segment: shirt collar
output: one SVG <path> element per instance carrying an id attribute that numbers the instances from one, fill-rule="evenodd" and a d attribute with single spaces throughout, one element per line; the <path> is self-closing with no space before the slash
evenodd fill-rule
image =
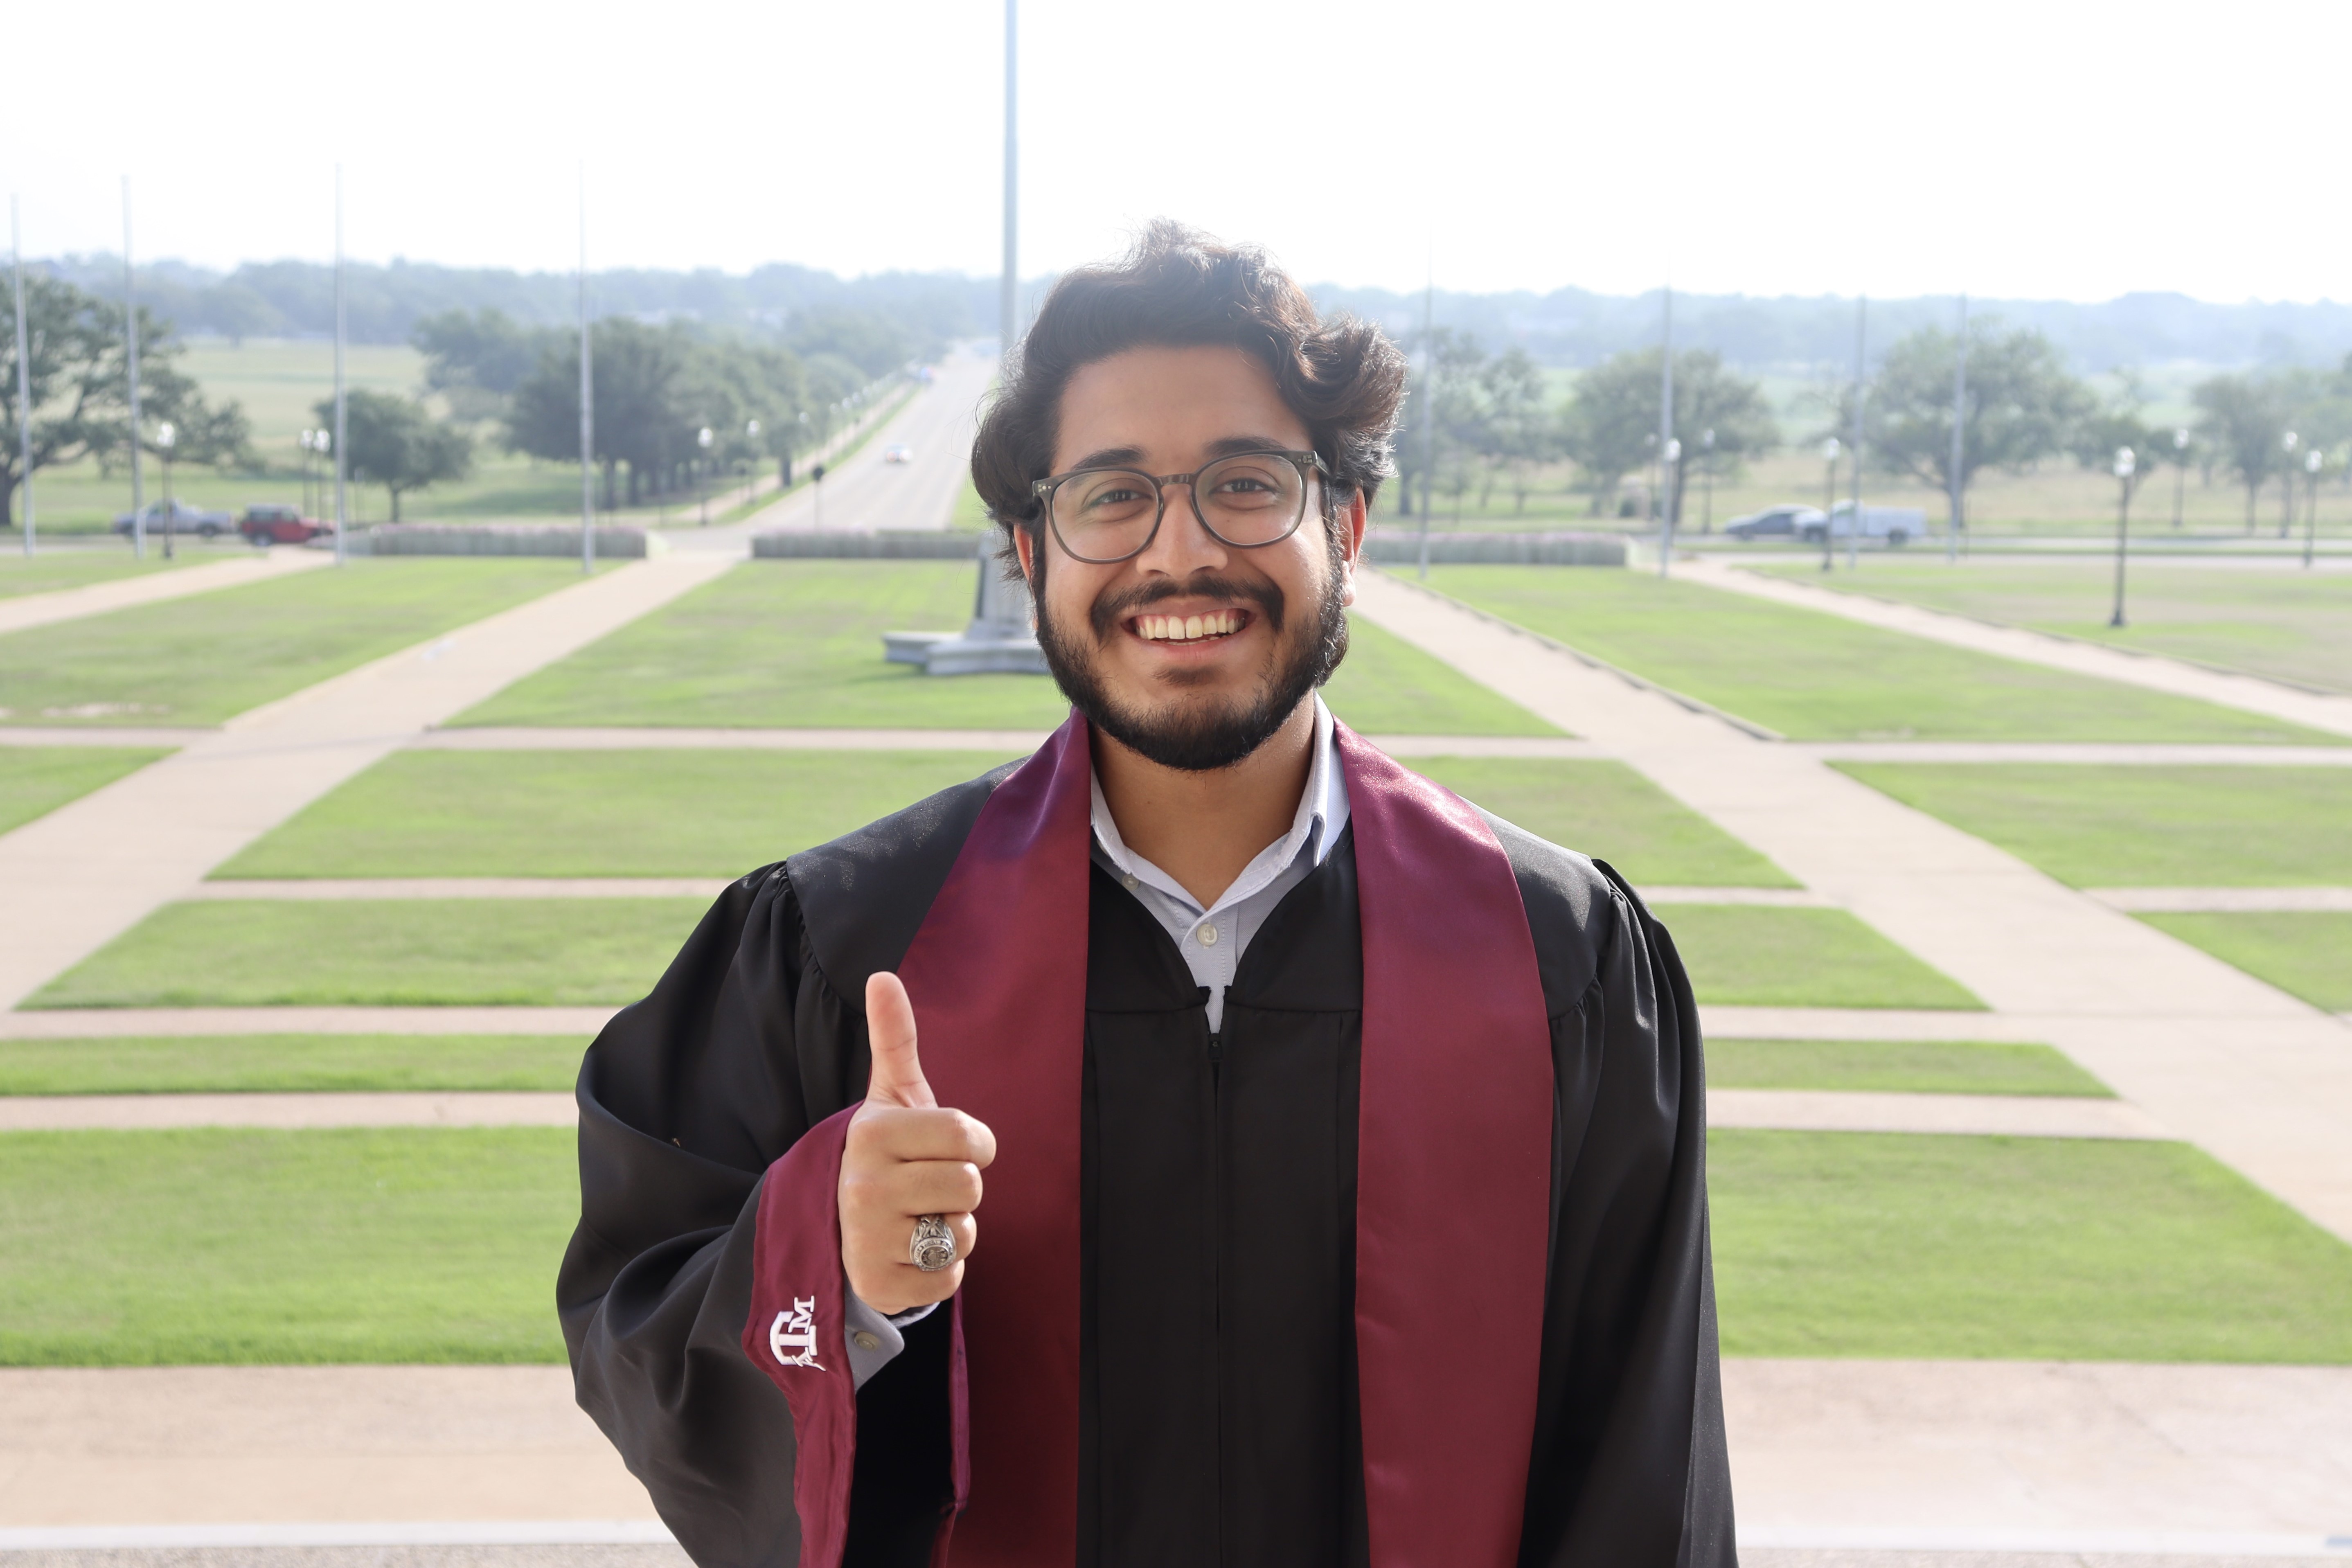
<path id="1" fill-rule="evenodd" d="M 1315 721 L 1308 775 L 1288 833 L 1259 852 L 1210 909 L 1221 908 L 1251 896 L 1303 855 L 1309 866 L 1320 866 L 1339 837 L 1349 814 L 1343 771 L 1339 759 L 1333 717 L 1318 694 L 1314 698 Z M 1125 845 L 1096 777 L 1090 780 L 1092 829 L 1099 854 L 1111 868 L 1197 909 L 1202 906 L 1175 879 Z"/>

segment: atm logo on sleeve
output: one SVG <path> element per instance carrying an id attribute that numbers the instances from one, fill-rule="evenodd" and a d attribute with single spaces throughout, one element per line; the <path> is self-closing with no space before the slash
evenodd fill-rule
<path id="1" fill-rule="evenodd" d="M 769 1335 L 770 1347 L 781 1364 L 824 1371 L 817 1359 L 814 1298 L 795 1298 L 792 1310 L 777 1312 Z"/>

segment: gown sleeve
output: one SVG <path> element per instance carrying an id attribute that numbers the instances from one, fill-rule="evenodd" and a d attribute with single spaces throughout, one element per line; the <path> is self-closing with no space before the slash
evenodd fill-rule
<path id="1" fill-rule="evenodd" d="M 741 879 L 719 897 L 648 998 L 616 1016 L 586 1053 L 577 1089 L 583 1215 L 558 1276 L 558 1307 L 581 1405 L 606 1433 L 687 1552 L 701 1568 L 771 1568 L 801 1561 L 800 1525 L 794 1510 L 795 1433 L 788 1401 L 744 1350 L 761 1191 L 771 1167 L 812 1128 L 852 1102 L 867 1076 L 862 1016 L 845 1008 L 815 964 L 793 886 L 780 864 Z M 862 1414 L 871 1394 L 879 1416 L 906 1404 L 913 1366 L 879 1372 L 857 1396 Z M 928 1490 L 902 1473 L 897 1490 Z"/>
<path id="2" fill-rule="evenodd" d="M 1553 993 L 1552 1035 L 1558 1094 L 1552 1237 L 1538 1409 L 1520 1563 L 1537 1568 L 1736 1568 L 1732 1503 L 1722 1409 L 1706 1186 L 1704 1068 L 1696 1007 L 1672 939 L 1612 869 L 1601 866 L 1576 932 L 1549 931 L 1530 900 L 1538 948 L 1574 949 L 1589 979 L 1570 1000 Z"/>

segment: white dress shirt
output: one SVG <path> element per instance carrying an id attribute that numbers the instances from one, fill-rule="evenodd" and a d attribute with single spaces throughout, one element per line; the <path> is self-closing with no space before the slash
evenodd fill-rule
<path id="1" fill-rule="evenodd" d="M 1289 831 L 1257 854 L 1216 900 L 1205 908 L 1174 879 L 1126 846 L 1096 778 L 1090 784 L 1094 861 L 1116 878 L 1169 932 L 1197 984 L 1207 989 L 1207 1020 L 1212 1032 L 1221 1028 L 1224 1000 L 1246 946 L 1284 896 L 1326 859 L 1348 822 L 1349 807 L 1330 713 L 1318 695 L 1315 699 L 1315 722 L 1308 776 Z M 904 1349 L 900 1330 L 928 1316 L 937 1303 L 887 1318 L 845 1289 L 845 1334 L 854 1383 L 858 1388 Z"/>

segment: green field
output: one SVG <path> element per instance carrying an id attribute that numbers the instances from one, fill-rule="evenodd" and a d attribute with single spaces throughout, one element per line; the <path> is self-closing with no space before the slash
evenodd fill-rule
<path id="1" fill-rule="evenodd" d="M 1798 884 L 1769 861 L 1678 802 L 1631 768 L 1612 761 L 1439 757 L 1413 757 L 1406 764 L 1492 813 L 1555 843 L 1607 861 L 1638 887 L 1668 885 L 1792 887 Z"/>
<path id="2" fill-rule="evenodd" d="M 630 1003 L 646 995 L 708 906 L 698 899 L 464 900 L 337 901 L 265 900 L 170 904 L 44 988 L 25 1006 L 57 1007 L 350 1005 L 578 1005 Z"/>
<path id="3" fill-rule="evenodd" d="M 1727 1355 L 2250 1362 L 2316 1364 L 2352 1363 L 2352 1249 L 2188 1144 L 2119 1141 L 1724 1131 L 1709 1135 L 1709 1176 L 1722 1347 Z"/>
<path id="4" fill-rule="evenodd" d="M 130 544 L 64 550 L 47 549 L 28 559 L 21 553 L 21 541 L 14 537 L 0 539 L 0 601 L 27 594 L 68 590 L 134 575 L 202 563 L 206 560 L 236 558 L 251 551 L 240 539 L 234 552 L 222 546 L 204 552 L 187 551 L 167 563 L 156 549 L 142 563 L 134 558 Z"/>
<path id="5" fill-rule="evenodd" d="M 1006 761 L 1009 753 L 948 752 L 790 752 L 650 750 L 581 752 L 407 752 L 395 753 L 309 807 L 215 873 L 223 878 L 735 876 L 835 837 Z"/>
<path id="6" fill-rule="evenodd" d="M 378 658 L 579 580 L 576 563 L 509 558 L 497 560 L 360 559 L 341 569 L 320 570 L 0 636 L 0 721 L 19 723 L 209 725 Z"/>
<path id="7" fill-rule="evenodd" d="M 2166 767 L 2128 765 L 1839 763 L 1842 770 L 1905 803 L 1994 843 L 2075 887 L 2297 886 L 2352 884 L 2352 769 L 2334 767 Z"/>
<path id="8" fill-rule="evenodd" d="M 2012 556 L 1965 561 L 1955 570 L 1937 562 L 1874 562 L 1859 576 L 1834 578 L 1830 586 L 2147 652 L 2163 654 L 2341 691 L 2352 691 L 2352 572 L 2303 572 L 2294 559 L 2214 566 L 2179 562 L 2134 563 L 2128 576 L 2126 628 L 2110 629 L 2113 569 L 2105 562 L 2079 560 L 2023 561 Z M 1782 574 L 1819 576 L 1802 563 L 1774 563 L 1766 568 Z"/>
<path id="9" fill-rule="evenodd" d="M 579 1208 L 573 1132 L 550 1129 L 13 1132 L 0 1139 L 0 1363 L 20 1365 L 360 1363 L 560 1362 L 563 1355 L 551 1298 L 555 1270 Z"/>
<path id="10" fill-rule="evenodd" d="M 567 1090 L 572 1087 L 587 1041 L 584 1037 L 526 1036 L 256 1035 L 0 1041 L 0 1096 L 169 1093 L 402 1091 Z"/>
<path id="11" fill-rule="evenodd" d="M 998 728 L 1051 729 L 1066 716 L 1067 705 L 1045 677 L 1001 675 L 936 679 L 882 658 L 880 638 L 885 630 L 960 628 L 970 617 L 974 570 L 968 563 L 798 561 L 750 563 L 510 688 L 457 721 L 469 725 Z M 1557 730 L 1402 641 L 1357 622 L 1352 652 L 1327 694 L 1336 713 L 1367 733 L 1550 734 Z"/>
<path id="12" fill-rule="evenodd" d="M 127 774 L 167 753 L 160 750 L 126 747 L 65 747 L 32 746 L 0 748 L 0 833 L 5 833 Z"/>
<path id="13" fill-rule="evenodd" d="M 1984 1005 L 1966 990 L 1843 910 L 1723 905 L 1676 904 L 1655 911 L 1669 930 L 1690 975 L 1697 1001 L 1712 1005 L 1980 1010 Z"/>
<path id="14" fill-rule="evenodd" d="M 2316 742 L 2333 738 L 2235 710 L 1990 657 L 1803 610 L 1644 573 L 1550 567 L 1449 566 L 1432 569 L 1433 585 L 1474 605 L 1790 737 L 1803 740 L 1912 739 Z"/>
<path id="15" fill-rule="evenodd" d="M 2326 1011 L 2352 1014 L 2352 912 L 2268 912 L 2264 913 L 2187 913 L 2145 914 L 2138 918 Z"/>
<path id="16" fill-rule="evenodd" d="M 1707 1082 L 1713 1088 L 2113 1098 L 2111 1089 L 2061 1053 L 2044 1045 L 1989 1042 L 1778 1040 L 1711 1038 L 1706 1045 Z"/>

